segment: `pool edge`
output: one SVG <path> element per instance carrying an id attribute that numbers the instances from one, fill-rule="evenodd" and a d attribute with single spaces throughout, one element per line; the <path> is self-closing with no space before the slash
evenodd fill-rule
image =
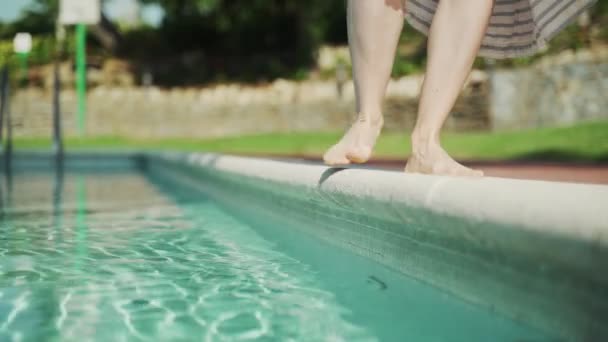
<path id="1" fill-rule="evenodd" d="M 204 173 L 192 175 L 196 179 L 212 178 L 204 188 L 209 191 L 233 182 L 232 194 L 253 185 L 255 191 L 272 192 L 271 199 L 275 203 L 295 201 L 293 208 L 280 204 L 267 211 L 285 211 L 291 214 L 304 206 L 317 205 L 315 209 L 299 216 L 313 216 L 331 206 L 347 214 L 358 212 L 360 222 L 346 223 L 353 231 L 340 230 L 330 224 L 324 228 L 321 238 L 436 286 L 458 295 L 465 299 L 516 318 L 530 320 L 547 330 L 564 329 L 564 337 L 576 340 L 608 336 L 608 332 L 597 319 L 598 314 L 608 313 L 605 298 L 608 279 L 604 270 L 608 269 L 608 214 L 602 207 L 602 203 L 608 203 L 608 186 L 488 178 L 470 179 L 405 174 L 391 171 L 331 168 L 307 162 L 274 160 L 207 153 L 151 153 L 146 155 L 150 165 L 163 163 Z M 369 228 L 381 221 L 396 223 L 397 229 L 409 230 L 418 224 L 431 233 L 409 232 L 408 243 L 388 241 L 390 232 L 369 230 L 357 231 L 357 226 Z M 514 259 L 513 269 L 493 272 L 493 268 L 512 261 L 503 259 Z M 404 252 L 403 248 L 434 244 L 417 250 Z M 563 303 L 551 303 L 551 296 L 565 297 Z M 544 317 L 549 311 L 564 311 L 549 319 Z M 572 281 L 562 273 L 572 273 L 577 277 Z M 598 294 L 602 295 L 599 306 L 593 304 Z M 436 256 L 431 254 L 436 248 L 445 249 Z M 546 291 L 546 298 L 538 299 L 534 296 Z M 424 240 L 433 235 L 438 236 L 438 241 Z M 525 312 L 535 306 L 539 308 L 533 312 Z M 446 222 L 456 226 L 445 229 Z M 257 201 L 257 196 L 252 196 L 249 201 Z M 499 257 L 490 254 L 494 249 Z M 485 229 L 489 225 L 497 228 Z"/>
<path id="2" fill-rule="evenodd" d="M 389 202 L 397 207 L 402 206 L 422 208 L 437 214 L 461 217 L 471 220 L 510 225 L 547 234 L 560 236 L 608 247 L 608 185 L 571 183 L 486 177 L 477 179 L 409 174 L 392 171 L 351 168 L 334 168 L 312 163 L 236 156 L 211 153 L 161 153 L 157 154 L 143 153 L 144 156 L 152 156 L 180 162 L 193 166 L 281 183 L 287 186 L 301 186 L 320 189 L 325 192 L 345 194 L 355 198 L 365 198 Z"/>

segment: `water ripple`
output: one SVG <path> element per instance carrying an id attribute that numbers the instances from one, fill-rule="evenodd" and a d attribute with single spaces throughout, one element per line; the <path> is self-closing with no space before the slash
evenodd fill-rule
<path id="1" fill-rule="evenodd" d="M 0 339 L 35 341 L 46 338 L 74 341 L 87 340 L 144 341 L 196 339 L 209 341 L 270 340 L 375 340 L 368 332 L 347 320 L 348 310 L 340 306 L 332 293 L 324 288 L 314 272 L 306 265 L 278 251 L 251 228 L 230 216 L 209 201 L 173 204 L 151 187 L 144 190 L 146 196 L 133 192 L 134 199 L 123 198 L 124 208 L 106 199 L 87 201 L 84 210 L 76 203 L 65 204 L 66 210 L 59 221 L 53 211 L 40 205 L 29 216 L 26 209 L 13 211 L 21 214 L 1 223 L 4 228 L 0 245 L 0 306 L 9 314 L 0 317 Z"/>

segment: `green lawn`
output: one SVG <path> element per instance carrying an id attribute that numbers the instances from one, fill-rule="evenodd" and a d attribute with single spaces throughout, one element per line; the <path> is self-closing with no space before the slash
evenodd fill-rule
<path id="1" fill-rule="evenodd" d="M 498 160 L 529 159 L 563 161 L 608 161 L 608 122 L 595 122 L 566 127 L 513 132 L 491 133 L 445 133 L 442 139 L 446 149 L 458 159 L 475 160 Z M 68 149 L 98 148 L 121 149 L 161 149 L 211 151 L 244 154 L 277 154 L 319 156 L 341 136 L 339 132 L 329 133 L 316 133 L 268 134 L 216 139 L 178 139 L 140 140 L 121 137 L 105 137 L 85 139 L 67 139 L 66 145 Z M 389 132 L 383 134 L 378 143 L 375 155 L 379 157 L 394 158 L 404 158 L 408 155 L 410 147 L 408 135 Z M 50 146 L 50 139 L 16 139 L 15 148 L 42 148 Z"/>

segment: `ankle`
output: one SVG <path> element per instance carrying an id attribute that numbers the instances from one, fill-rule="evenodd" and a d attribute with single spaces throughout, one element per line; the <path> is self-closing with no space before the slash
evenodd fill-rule
<path id="1" fill-rule="evenodd" d="M 420 154 L 420 153 L 424 154 L 427 152 L 435 150 L 438 148 L 442 148 L 440 146 L 439 136 L 437 134 L 421 132 L 415 129 L 411 136 L 412 152 L 415 154 Z"/>
<path id="2" fill-rule="evenodd" d="M 374 126 L 382 126 L 384 122 L 382 113 L 373 114 L 375 113 L 365 113 L 361 112 L 357 114 L 356 122 L 362 122 L 369 123 Z"/>

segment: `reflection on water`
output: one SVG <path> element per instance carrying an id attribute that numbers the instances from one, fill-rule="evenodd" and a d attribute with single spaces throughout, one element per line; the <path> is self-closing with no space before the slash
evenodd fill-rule
<path id="1" fill-rule="evenodd" d="M 56 340 L 79 341 L 88 339 L 106 341 L 139 340 L 187 340 L 230 341 L 235 340 L 296 341 L 551 341 L 535 330 L 465 303 L 425 285 L 381 267 L 368 260 L 328 247 L 313 239 L 293 233 L 288 227 L 269 223 L 262 218 L 244 215 L 241 207 L 217 203 L 194 187 L 166 176 L 147 178 L 136 172 L 75 172 L 58 168 L 53 172 L 3 172 L 0 194 L 0 340 Z"/>
<path id="2" fill-rule="evenodd" d="M 81 340 L 94 337 L 103 341 L 194 339 L 221 340 L 248 339 L 283 340 L 376 340 L 372 332 L 349 321 L 348 310 L 340 305 L 331 292 L 323 288 L 314 271 L 309 266 L 274 249 L 272 244 L 201 196 L 179 204 L 167 197 L 136 173 L 64 173 L 60 171 L 56 174 L 15 172 L 8 184 L 3 184 L 0 232 L 0 340 Z"/>

